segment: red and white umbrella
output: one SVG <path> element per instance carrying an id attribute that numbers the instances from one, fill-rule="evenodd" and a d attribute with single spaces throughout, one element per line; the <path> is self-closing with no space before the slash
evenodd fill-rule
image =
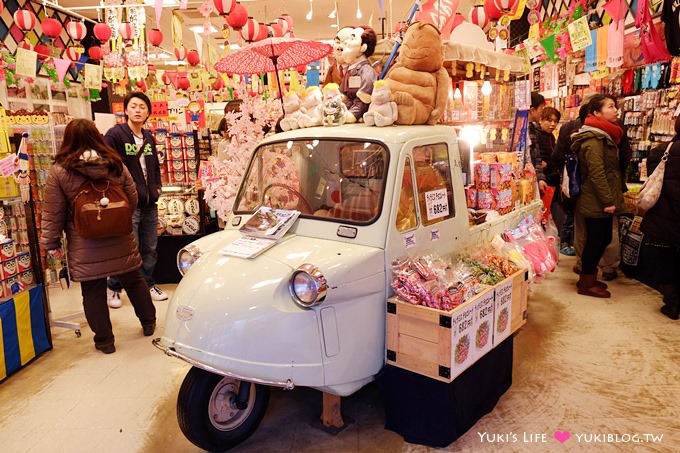
<path id="1" fill-rule="evenodd" d="M 295 67 L 317 61 L 331 53 L 333 49 L 331 45 L 316 41 L 294 38 L 267 38 L 247 46 L 222 58 L 215 66 L 216 71 L 232 74 L 261 74 Z"/>

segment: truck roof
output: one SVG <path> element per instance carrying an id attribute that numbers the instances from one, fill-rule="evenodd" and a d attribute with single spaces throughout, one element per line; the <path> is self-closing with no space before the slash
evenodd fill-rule
<path id="1" fill-rule="evenodd" d="M 272 135 L 262 140 L 263 144 L 277 141 L 308 138 L 313 139 L 325 138 L 377 140 L 386 143 L 404 143 L 413 139 L 426 137 L 443 136 L 449 138 L 456 135 L 452 126 L 438 125 L 393 126 L 383 127 L 372 127 L 361 124 L 349 124 L 331 127 L 316 127 L 293 130 Z"/>

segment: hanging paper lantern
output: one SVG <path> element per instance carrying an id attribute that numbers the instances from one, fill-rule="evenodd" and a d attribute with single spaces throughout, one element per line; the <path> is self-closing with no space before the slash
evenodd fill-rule
<path id="1" fill-rule="evenodd" d="M 128 41 L 132 40 L 134 36 L 134 30 L 132 24 L 128 22 L 122 22 L 119 26 L 119 30 L 118 28 L 119 33 L 123 39 L 123 40 Z"/>
<path id="2" fill-rule="evenodd" d="M 516 6 L 518 0 L 493 0 L 494 6 L 503 13 L 508 13 L 512 11 Z"/>
<path id="3" fill-rule="evenodd" d="M 41 26 L 44 34 L 50 38 L 54 38 L 58 37 L 62 30 L 62 25 L 57 19 L 48 17 L 42 21 Z"/>
<path id="4" fill-rule="evenodd" d="M 285 35 L 290 29 L 290 27 L 288 21 L 283 17 L 285 16 L 280 16 L 277 20 L 276 22 L 280 28 L 281 30 L 281 36 Z"/>
<path id="5" fill-rule="evenodd" d="M 201 63 L 200 62 L 200 58 L 199 54 L 197 50 L 190 50 L 190 51 L 186 53 L 186 59 L 188 63 L 192 66 L 196 66 Z"/>
<path id="6" fill-rule="evenodd" d="M 22 40 L 18 45 L 18 47 L 28 50 L 34 50 L 33 46 L 30 42 L 26 40 Z"/>
<path id="7" fill-rule="evenodd" d="M 282 37 L 284 33 L 283 32 L 282 25 L 277 22 L 272 22 L 270 25 L 273 33 L 273 37 Z"/>
<path id="8" fill-rule="evenodd" d="M 38 55 L 38 59 L 42 61 L 49 57 L 50 55 L 50 48 L 46 45 L 42 43 L 40 43 L 35 46 L 34 50 Z"/>
<path id="9" fill-rule="evenodd" d="M 259 24 L 252 17 L 248 17 L 248 20 L 245 25 L 241 28 L 240 33 L 242 38 L 247 42 L 251 42 L 255 41 L 255 39 L 259 34 Z"/>
<path id="10" fill-rule="evenodd" d="M 86 27 L 83 22 L 71 20 L 66 25 L 66 30 L 70 37 L 74 40 L 79 41 L 83 39 L 86 35 L 87 31 Z"/>
<path id="11" fill-rule="evenodd" d="M 147 33 L 147 38 L 150 44 L 156 47 L 160 46 L 163 40 L 163 35 L 162 33 L 159 29 L 155 28 L 151 30 Z"/>
<path id="12" fill-rule="evenodd" d="M 35 14 L 31 11 L 26 9 L 19 9 L 14 12 L 13 18 L 15 23 L 21 30 L 26 32 L 35 28 L 37 21 Z"/>
<path id="13" fill-rule="evenodd" d="M 165 85 L 169 85 L 173 82 L 172 81 L 168 73 L 164 73 L 162 76 L 162 80 Z"/>
<path id="14" fill-rule="evenodd" d="M 80 52 L 77 48 L 73 47 L 68 47 L 64 52 L 64 56 L 70 60 L 73 61 L 78 61 L 80 57 Z"/>
<path id="15" fill-rule="evenodd" d="M 285 21 L 286 22 L 288 26 L 286 32 L 292 32 L 293 30 L 294 23 L 292 18 L 291 16 L 287 14 L 284 14 L 279 17 L 280 21 L 281 19 Z"/>
<path id="16" fill-rule="evenodd" d="M 460 13 L 456 13 L 453 20 L 451 30 L 455 29 L 458 26 L 462 23 L 466 21 L 465 20 L 464 16 Z"/>
<path id="17" fill-rule="evenodd" d="M 186 59 L 187 53 L 186 48 L 183 46 L 179 46 L 181 47 L 177 47 L 174 49 L 174 53 L 178 61 L 182 61 Z"/>
<path id="18" fill-rule="evenodd" d="M 184 77 L 179 77 L 177 81 L 177 88 L 181 90 L 186 90 L 190 87 L 190 83 L 187 77 L 183 76 Z"/>
<path id="19" fill-rule="evenodd" d="M 483 5 L 477 5 L 472 7 L 468 15 L 468 21 L 478 26 L 484 30 L 489 24 L 489 17 L 486 12 Z"/>
<path id="20" fill-rule="evenodd" d="M 105 43 L 110 39 L 112 35 L 112 31 L 109 25 L 104 23 L 98 23 L 94 25 L 93 30 L 95 37 L 103 43 Z"/>
<path id="21" fill-rule="evenodd" d="M 237 1 L 233 0 L 213 0 L 215 8 L 220 15 L 225 15 L 229 14 L 232 10 Z"/>
<path id="22" fill-rule="evenodd" d="M 231 28 L 238 31 L 247 23 L 248 19 L 248 13 L 245 7 L 243 7 L 240 3 L 236 2 L 230 13 L 226 17 L 226 21 Z"/>
<path id="23" fill-rule="evenodd" d="M 261 22 L 259 23 L 258 24 L 259 32 L 257 36 L 255 37 L 254 41 L 260 41 L 267 38 L 268 36 L 269 31 L 269 27 L 265 24 Z"/>
<path id="24" fill-rule="evenodd" d="M 88 50 L 88 55 L 92 60 L 97 61 L 101 60 L 103 53 L 102 55 L 102 50 L 100 46 L 91 46 Z"/>
<path id="25" fill-rule="evenodd" d="M 214 90 L 218 91 L 222 89 L 224 85 L 224 83 L 221 77 L 219 75 L 212 84 L 211 86 L 213 90 Z"/>
<path id="26" fill-rule="evenodd" d="M 495 4 L 495 0 L 484 0 L 484 9 L 486 13 L 490 20 L 494 20 L 499 19 L 503 15 L 503 11 L 498 8 Z"/>

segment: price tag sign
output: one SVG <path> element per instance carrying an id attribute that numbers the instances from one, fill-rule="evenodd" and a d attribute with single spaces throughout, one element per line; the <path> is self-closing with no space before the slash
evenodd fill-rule
<path id="1" fill-rule="evenodd" d="M 425 193 L 425 197 L 427 213 L 426 213 L 428 221 L 434 219 L 449 216 L 449 209 L 447 193 L 447 189 L 439 189 L 431 191 Z"/>

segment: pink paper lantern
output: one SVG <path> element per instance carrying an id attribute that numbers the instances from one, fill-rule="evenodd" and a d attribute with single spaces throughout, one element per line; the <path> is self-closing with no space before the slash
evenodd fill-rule
<path id="1" fill-rule="evenodd" d="M 503 14 L 513 11 L 517 4 L 518 0 L 493 0 L 493 2 L 497 9 L 499 9 Z"/>
<path id="2" fill-rule="evenodd" d="M 132 26 L 133 25 L 128 22 L 122 22 L 119 26 L 119 30 L 118 28 L 119 33 L 123 39 L 123 40 L 128 41 L 132 40 L 134 31 Z"/>
<path id="3" fill-rule="evenodd" d="M 260 41 L 267 38 L 270 28 L 265 24 L 261 22 L 259 23 L 258 24 L 259 28 L 259 32 L 257 36 L 255 37 L 254 41 Z"/>
<path id="4" fill-rule="evenodd" d="M 79 51 L 74 47 L 68 47 L 64 52 L 64 56 L 70 60 L 73 61 L 78 61 L 81 55 Z"/>
<path id="5" fill-rule="evenodd" d="M 274 37 L 282 37 L 284 33 L 283 30 L 282 25 L 277 22 L 271 22 L 271 27 L 273 34 Z"/>
<path id="6" fill-rule="evenodd" d="M 237 1 L 233 0 L 213 0 L 215 8 L 220 15 L 225 15 L 229 14 L 232 10 Z"/>
<path id="7" fill-rule="evenodd" d="M 19 9 L 14 13 L 13 17 L 15 24 L 23 31 L 28 31 L 34 29 L 37 23 L 37 19 L 34 13 L 26 9 Z"/>
<path id="8" fill-rule="evenodd" d="M 50 38 L 54 38 L 58 37 L 62 30 L 62 25 L 57 19 L 48 17 L 42 21 L 41 26 L 44 34 Z"/>
<path id="9" fill-rule="evenodd" d="M 88 50 L 88 55 L 92 60 L 97 61 L 101 60 L 103 53 L 102 55 L 102 50 L 100 46 L 91 46 Z"/>
<path id="10" fill-rule="evenodd" d="M 95 37 L 103 43 L 105 43 L 110 39 L 112 35 L 112 31 L 109 25 L 104 23 L 98 23 L 94 25 L 93 30 Z"/>
<path id="11" fill-rule="evenodd" d="M 291 16 L 287 14 L 284 14 L 279 17 L 279 20 L 284 20 L 287 24 L 287 28 L 284 33 L 287 32 L 292 32 L 294 24 L 293 20 Z"/>
<path id="12" fill-rule="evenodd" d="M 248 19 L 248 13 L 245 7 L 244 7 L 237 1 L 230 13 L 226 17 L 226 21 L 229 26 L 236 31 L 238 31 L 247 23 Z"/>
<path id="13" fill-rule="evenodd" d="M 159 29 L 155 28 L 151 30 L 147 33 L 147 38 L 150 44 L 157 47 L 160 46 L 163 40 L 163 35 L 162 33 Z"/>
<path id="14" fill-rule="evenodd" d="M 174 53 L 178 61 L 182 61 L 186 59 L 187 53 L 186 48 L 183 46 L 179 46 L 181 47 L 177 47 L 174 49 Z"/>
<path id="15" fill-rule="evenodd" d="M 468 21 L 478 26 L 484 30 L 489 24 L 489 17 L 486 12 L 483 5 L 477 5 L 473 6 L 468 14 Z"/>
<path id="16" fill-rule="evenodd" d="M 259 24 L 251 17 L 249 17 L 245 25 L 241 28 L 240 33 L 242 38 L 247 42 L 254 42 L 259 34 Z"/>
<path id="17" fill-rule="evenodd" d="M 82 22 L 78 21 L 70 20 L 66 25 L 66 30 L 70 37 L 74 40 L 79 41 L 83 39 L 86 35 L 87 31 L 86 26 Z"/>
<path id="18" fill-rule="evenodd" d="M 201 63 L 200 62 L 200 58 L 199 54 L 197 50 L 190 50 L 186 55 L 187 62 L 192 66 L 196 66 Z"/>

